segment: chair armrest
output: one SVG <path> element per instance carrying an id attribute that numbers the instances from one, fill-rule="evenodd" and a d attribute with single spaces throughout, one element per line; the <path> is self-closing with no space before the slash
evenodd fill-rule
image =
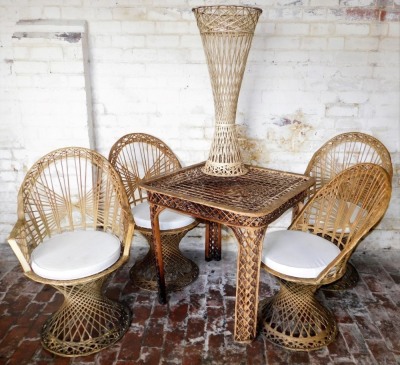
<path id="1" fill-rule="evenodd" d="M 29 263 L 26 257 L 27 250 L 26 235 L 26 221 L 23 219 L 19 219 L 13 228 L 8 238 L 8 242 L 18 259 L 25 273 L 32 271 Z M 21 245 L 25 246 L 25 254 L 21 248 Z"/>
<path id="2" fill-rule="evenodd" d="M 122 254 L 126 261 L 128 260 L 130 254 L 130 250 L 133 238 L 134 230 L 135 225 L 132 217 L 131 214 L 128 214 L 128 225 L 124 239 L 124 248 Z"/>

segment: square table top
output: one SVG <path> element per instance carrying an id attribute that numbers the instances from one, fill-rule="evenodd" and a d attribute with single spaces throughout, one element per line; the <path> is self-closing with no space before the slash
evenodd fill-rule
<path id="1" fill-rule="evenodd" d="M 148 179 L 141 182 L 140 186 L 149 192 L 163 195 L 168 197 L 181 199 L 210 207 L 248 216 L 259 217 L 271 214 L 288 201 L 303 193 L 316 182 L 311 176 L 247 165 L 248 173 L 238 176 L 221 177 L 204 174 L 201 169 L 206 162 L 202 162 L 159 177 Z"/>

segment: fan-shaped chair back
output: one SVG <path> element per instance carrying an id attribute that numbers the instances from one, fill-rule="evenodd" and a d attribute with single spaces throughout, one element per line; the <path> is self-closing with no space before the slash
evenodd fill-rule
<path id="1" fill-rule="evenodd" d="M 120 138 L 111 148 L 108 159 L 120 175 L 127 193 L 130 204 L 134 206 L 132 210 L 136 226 L 149 243 L 150 249 L 147 254 L 141 261 L 137 261 L 130 271 L 131 280 L 139 287 L 153 291 L 158 289 L 157 274 L 154 263 L 154 251 L 152 247 L 152 236 L 150 212 L 146 191 L 140 188 L 139 184 L 142 180 L 160 176 L 164 174 L 173 172 L 181 168 L 181 164 L 170 148 L 161 140 L 151 135 L 140 133 L 131 133 Z M 189 230 L 193 229 L 198 223 L 195 219 L 167 208 L 160 215 L 159 221 L 160 225 L 166 283 L 169 291 L 178 290 L 194 281 L 198 276 L 199 271 L 198 267 L 194 262 L 183 255 L 179 249 L 179 243 Z"/>
<path id="2" fill-rule="evenodd" d="M 25 235 L 23 241 L 17 241 L 25 259 L 23 265 L 26 270 L 29 265 L 30 252 L 47 237 L 67 231 L 86 229 L 100 230 L 114 233 L 124 244 L 128 230 L 130 210 L 126 194 L 121 183 L 120 177 L 108 161 L 95 151 L 78 147 L 70 147 L 56 150 L 46 155 L 36 162 L 28 172 L 21 186 L 18 196 L 18 217 L 20 221 L 24 221 Z"/>
<path id="3" fill-rule="evenodd" d="M 345 274 L 347 261 L 361 239 L 381 218 L 385 212 L 389 203 L 391 192 L 390 176 L 379 164 L 363 163 L 352 166 L 340 173 L 318 191 L 306 204 L 287 231 L 276 231 L 266 235 L 263 252 L 263 266 L 267 271 L 281 279 L 279 292 L 262 304 L 261 315 L 261 326 L 263 335 L 271 342 L 292 350 L 311 351 L 326 346 L 335 340 L 338 330 L 335 318 L 315 297 L 314 292 L 322 285 L 329 284 L 338 280 Z"/>
<path id="4" fill-rule="evenodd" d="M 347 260 L 362 237 L 382 218 L 388 206 L 391 195 L 391 179 L 387 171 L 377 165 L 369 163 L 363 163 L 352 166 L 340 173 L 333 179 L 319 190 L 307 203 L 292 223 L 289 229 L 294 230 L 308 231 L 331 241 L 342 251 L 335 261 L 324 271 L 326 275 L 337 276 L 336 271 L 344 270 Z M 320 282 L 332 281 L 322 275 L 319 279 Z"/>
<path id="5" fill-rule="evenodd" d="M 141 180 L 154 177 L 177 170 L 181 167 L 180 162 L 168 146 L 159 139 L 150 135 L 141 133 L 132 133 L 122 137 L 112 146 L 109 156 L 109 160 L 119 173 L 121 177 L 126 191 L 128 195 L 129 203 L 135 205 L 146 200 L 146 192 L 138 186 Z"/>
<path id="6" fill-rule="evenodd" d="M 307 191 L 306 202 L 320 189 L 343 170 L 360 163 L 371 163 L 379 165 L 386 170 L 391 180 L 393 173 L 393 169 L 390 154 L 384 145 L 377 139 L 367 134 L 356 132 L 348 132 L 336 136 L 327 142 L 318 150 L 314 154 L 307 167 L 305 174 L 315 177 L 317 183 Z M 356 285 L 359 279 L 357 271 L 353 265 L 349 262 L 345 276 L 339 281 L 323 288 L 326 290 L 341 290 L 350 288 Z M 293 210 L 292 215 L 294 221 L 304 203 L 300 202 Z"/>
<path id="7" fill-rule="evenodd" d="M 391 178 L 393 174 L 393 169 L 390 154 L 385 146 L 377 139 L 367 134 L 356 132 L 350 132 L 342 134 L 336 136 L 327 142 L 319 149 L 314 154 L 307 167 L 305 174 L 315 177 L 316 181 L 315 186 L 311 189 L 310 194 L 312 195 L 339 173 L 349 167 L 361 163 L 373 163 L 382 166 L 388 173 Z"/>
<path id="8" fill-rule="evenodd" d="M 62 305 L 44 324 L 41 333 L 42 346 L 49 351 L 58 355 L 69 357 L 87 355 L 101 350 L 119 340 L 129 327 L 131 315 L 128 307 L 104 297 L 102 288 L 106 278 L 128 260 L 134 226 L 127 196 L 119 176 L 108 160 L 96 152 L 88 149 L 77 147 L 70 147 L 56 150 L 49 153 L 36 162 L 26 175 L 18 194 L 18 220 L 9 237 L 8 241 L 21 264 L 26 276 L 33 280 L 53 286 L 63 294 L 65 299 Z"/>

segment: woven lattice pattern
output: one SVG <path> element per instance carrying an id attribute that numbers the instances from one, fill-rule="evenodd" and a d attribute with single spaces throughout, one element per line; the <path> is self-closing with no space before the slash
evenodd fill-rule
<path id="1" fill-rule="evenodd" d="M 162 252 L 165 275 L 166 286 L 168 291 L 174 291 L 179 290 L 188 285 L 198 278 L 199 268 L 195 263 L 184 256 L 179 249 L 179 243 L 189 230 L 193 229 L 197 225 L 197 221 L 191 225 L 178 231 L 163 231 L 162 236 Z M 143 289 L 154 291 L 158 290 L 157 272 L 154 260 L 155 254 L 152 245 L 152 234 L 151 230 L 143 230 L 140 231 L 145 237 L 149 243 L 150 249 L 144 258 L 133 266 L 130 271 L 132 281 L 138 286 Z"/>
<path id="2" fill-rule="evenodd" d="M 296 350 L 301 349 L 310 350 L 320 348 L 333 340 L 333 335 L 336 331 L 331 324 L 333 318 L 328 311 L 322 310 L 313 299 L 311 295 L 319 286 L 333 282 L 343 276 L 346 270 L 346 263 L 362 238 L 383 216 L 389 204 L 391 193 L 391 180 L 389 174 L 380 166 L 368 163 L 355 165 L 343 171 L 320 189 L 307 203 L 288 229 L 303 231 L 318 235 L 330 241 L 339 247 L 341 252 L 315 279 L 305 279 L 287 276 L 264 266 L 268 271 L 291 284 L 284 284 L 276 297 L 269 301 L 267 306 L 263 310 L 262 324 L 264 333 L 269 340 L 279 345 Z M 358 207 L 356 216 L 354 213 L 356 205 Z"/>
<path id="3" fill-rule="evenodd" d="M 146 191 L 140 188 L 139 184 L 142 180 L 157 177 L 161 175 L 175 171 L 181 168 L 180 162 L 168 146 L 159 139 L 150 135 L 141 133 L 131 133 L 120 138 L 112 147 L 109 154 L 109 160 L 121 177 L 124 186 L 128 196 L 129 203 L 135 205 L 146 200 Z"/>
<path id="4" fill-rule="evenodd" d="M 221 225 L 215 222 L 209 221 L 206 225 L 206 250 L 205 257 L 206 261 L 216 260 L 217 261 L 221 261 Z"/>
<path id="5" fill-rule="evenodd" d="M 357 270 L 354 265 L 352 265 L 350 261 L 347 261 L 347 262 L 344 275 L 338 280 L 329 284 L 325 285 L 324 285 L 320 288 L 323 290 L 335 291 L 342 290 L 346 290 L 350 288 L 352 288 L 356 286 L 360 278 Z M 349 260 L 351 257 L 351 255 L 349 255 Z"/>
<path id="6" fill-rule="evenodd" d="M 335 271 L 341 272 L 335 269 L 336 265 L 343 266 L 348 259 L 360 240 L 383 216 L 389 204 L 392 189 L 390 176 L 383 168 L 374 164 L 365 163 L 352 166 L 338 175 L 316 193 L 310 200 L 292 223 L 289 229 L 307 231 L 322 236 L 338 246 L 341 251 L 341 256 L 326 269 L 326 274 L 318 278 L 318 283 L 326 281 L 334 281 Z M 354 218 L 354 210 L 357 205 L 358 213 Z M 343 275 L 342 271 L 339 276 Z"/>
<path id="7" fill-rule="evenodd" d="M 110 161 L 120 175 L 132 206 L 147 200 L 146 191 L 141 188 L 140 184 L 143 180 L 161 176 L 181 168 L 180 162 L 169 147 L 159 139 L 150 135 L 141 133 L 131 133 L 122 137 L 112 146 L 109 156 Z M 182 255 L 179 249 L 179 243 L 189 230 L 195 227 L 199 223 L 195 223 L 178 229 L 161 231 L 162 238 L 165 275 L 168 290 L 178 290 L 194 281 L 197 277 L 199 270 L 196 264 Z M 131 270 L 131 277 L 136 286 L 149 290 L 157 290 L 157 273 L 154 261 L 154 250 L 151 248 L 144 259 L 134 265 Z M 151 230 L 137 226 L 138 231 L 143 234 L 151 246 L 152 239 Z"/>
<path id="8" fill-rule="evenodd" d="M 10 235 L 9 242 L 20 262 L 27 276 L 33 280 L 54 286 L 64 294 L 65 302 L 62 308 L 52 316 L 42 330 L 42 344 L 48 350 L 62 356 L 86 355 L 100 350 L 118 340 L 129 326 L 129 311 L 103 297 L 101 293 L 101 285 L 106 277 L 122 265 L 128 258 L 133 232 L 133 222 L 126 194 L 119 176 L 108 161 L 98 153 L 87 149 L 70 147 L 54 151 L 41 158 L 28 172 L 21 186 L 18 196 L 18 221 Z M 34 273 L 30 266 L 30 257 L 32 250 L 43 242 L 46 238 L 65 231 L 86 230 L 90 229 L 108 232 L 118 237 L 121 243 L 121 257 L 114 265 L 100 273 L 79 279 L 66 281 L 44 279 Z M 115 319 L 109 319 L 110 310 L 115 313 Z"/>
<path id="9" fill-rule="evenodd" d="M 288 349 L 305 351 L 314 350 L 325 346 L 334 341 L 337 334 L 337 326 L 334 318 L 331 313 L 318 302 L 314 296 L 315 287 L 311 285 L 301 285 L 289 282 L 281 281 L 281 286 L 280 290 L 277 294 L 262 305 L 261 314 L 263 321 L 261 328 L 261 332 L 266 338 L 272 342 Z"/>
<path id="10" fill-rule="evenodd" d="M 226 225 L 235 225 L 249 227 L 253 228 L 267 225 L 279 217 L 290 208 L 305 196 L 305 192 L 301 192 L 293 197 L 285 201 L 274 210 L 263 215 L 251 215 L 255 212 L 234 212 L 234 205 L 229 208 L 217 208 L 205 205 L 202 203 L 195 203 L 181 198 L 167 197 L 165 195 L 156 193 L 149 193 L 149 198 L 152 202 L 188 213 L 199 218 L 207 220 L 213 220 Z"/>
<path id="11" fill-rule="evenodd" d="M 256 336 L 257 309 L 258 307 L 258 285 L 259 281 L 262 244 L 264 236 L 266 231 L 266 227 L 254 229 L 249 229 L 238 227 L 231 227 L 239 242 L 237 280 L 237 286 L 236 317 L 235 336 L 235 341 L 245 341 Z"/>
<path id="12" fill-rule="evenodd" d="M 273 211 L 289 198 L 296 195 L 312 184 L 312 181 L 307 177 L 300 175 L 285 172 L 254 167 L 246 166 L 249 171 L 246 175 L 236 176 L 226 179 L 219 177 L 206 175 L 202 173 L 203 164 L 199 164 L 186 169 L 184 173 L 172 174 L 164 178 L 146 182 L 146 189 L 153 191 L 161 190 L 165 193 L 170 193 L 187 200 L 201 203 L 205 201 L 213 207 L 247 215 L 262 216 Z"/>
<path id="13" fill-rule="evenodd" d="M 249 51 L 257 22 L 262 10 L 257 8 L 238 6 L 204 6 L 193 9 L 201 35 L 209 71 L 213 93 L 215 112 L 215 132 L 208 160 L 203 169 L 204 173 L 217 176 L 233 176 L 245 174 L 247 171 L 241 160 L 240 148 L 238 144 L 235 124 L 238 98 Z"/>
<path id="14" fill-rule="evenodd" d="M 220 253 L 219 239 L 220 233 L 220 224 L 225 224 L 232 228 L 239 243 L 237 278 L 235 330 L 235 340 L 243 342 L 252 340 L 256 333 L 256 323 L 258 300 L 258 283 L 262 244 L 264 235 L 267 225 L 303 198 L 306 190 L 314 182 L 312 178 L 301 175 L 247 166 L 249 171 L 246 175 L 232 177 L 228 179 L 224 177 L 212 176 L 202 173 L 203 164 L 198 164 L 165 176 L 141 183 L 142 187 L 148 191 L 148 198 L 152 205 L 152 218 L 156 216 L 163 207 L 169 207 L 206 220 L 211 221 L 207 234 L 209 258 L 219 257 Z M 162 269 L 161 255 L 157 239 L 155 249 L 158 269 Z M 166 302 L 166 294 L 160 272 L 160 301 Z"/>
<path id="15" fill-rule="evenodd" d="M 314 154 L 307 167 L 305 174 L 316 178 L 316 183 L 308 192 L 306 200 L 309 200 L 317 191 L 334 177 L 347 168 L 355 165 L 359 163 L 373 163 L 382 166 L 388 173 L 391 179 L 393 173 L 393 169 L 390 154 L 384 145 L 377 139 L 372 136 L 363 133 L 355 132 L 341 134 L 336 136 L 327 142 L 319 149 Z M 326 290 L 344 290 L 355 286 L 358 281 L 358 273 L 354 267 L 350 267 L 348 272 L 337 282 L 323 288 Z M 298 214 L 303 204 L 301 202 L 293 211 L 293 218 Z"/>
<path id="16" fill-rule="evenodd" d="M 56 287 L 59 291 L 63 293 L 66 299 L 62 307 L 47 320 L 42 329 L 41 334 L 43 346 L 51 352 L 58 354 L 62 353 L 71 356 L 79 356 L 83 354 L 88 354 L 96 352 L 119 340 L 130 326 L 131 315 L 129 309 L 125 306 L 111 301 L 101 295 L 102 286 L 105 278 L 104 277 L 83 285 L 67 286 L 60 286 Z"/>
<path id="17" fill-rule="evenodd" d="M 334 177 L 347 168 L 360 163 L 373 163 L 382 166 L 388 173 L 391 178 L 393 174 L 393 169 L 390 154 L 384 145 L 377 139 L 367 134 L 356 132 L 351 132 L 338 135 L 333 138 L 326 143 L 314 154 L 307 167 L 305 174 L 316 178 L 316 184 L 310 192 L 311 196 Z"/>

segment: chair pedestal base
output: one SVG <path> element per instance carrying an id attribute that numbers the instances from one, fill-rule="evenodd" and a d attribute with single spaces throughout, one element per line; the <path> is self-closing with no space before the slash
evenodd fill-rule
<path id="1" fill-rule="evenodd" d="M 321 348 L 329 344 L 335 339 L 337 332 L 337 327 L 336 322 L 332 314 L 315 299 L 314 294 L 316 287 L 311 285 L 305 285 L 281 280 L 281 290 L 274 296 L 266 300 L 262 305 L 260 312 L 260 325 L 262 334 L 270 341 L 277 345 L 291 350 L 304 351 L 309 351 Z"/>
<path id="2" fill-rule="evenodd" d="M 338 291 L 350 289 L 354 288 L 357 284 L 359 280 L 359 275 L 355 267 L 349 262 L 348 262 L 346 266 L 346 271 L 344 275 L 338 280 L 332 283 L 322 286 L 321 287 L 322 290 L 331 291 Z"/>
<path id="3" fill-rule="evenodd" d="M 89 283 L 72 286 L 55 286 L 55 288 L 64 294 L 64 302 L 60 309 L 49 318 L 44 325 L 41 331 L 41 339 L 43 347 L 47 350 L 57 355 L 65 357 L 71 357 L 88 355 L 99 351 L 117 342 L 124 334 L 130 326 L 131 318 L 130 310 L 126 306 L 112 301 L 102 295 L 102 288 L 105 278 L 101 278 L 97 280 Z"/>
<path id="4" fill-rule="evenodd" d="M 177 291 L 190 284 L 197 279 L 199 272 L 198 266 L 191 260 L 185 257 L 181 252 L 179 248 L 179 243 L 189 230 L 193 228 L 191 225 L 188 229 L 177 231 L 162 231 L 161 236 L 164 271 L 166 286 L 168 291 Z M 154 261 L 154 252 L 151 246 L 152 235 L 150 230 L 144 230 L 140 229 L 140 231 L 148 241 L 150 248 L 146 256 L 132 267 L 130 271 L 130 276 L 133 283 L 139 287 L 146 290 L 154 291 L 158 291 L 157 273 Z"/>

